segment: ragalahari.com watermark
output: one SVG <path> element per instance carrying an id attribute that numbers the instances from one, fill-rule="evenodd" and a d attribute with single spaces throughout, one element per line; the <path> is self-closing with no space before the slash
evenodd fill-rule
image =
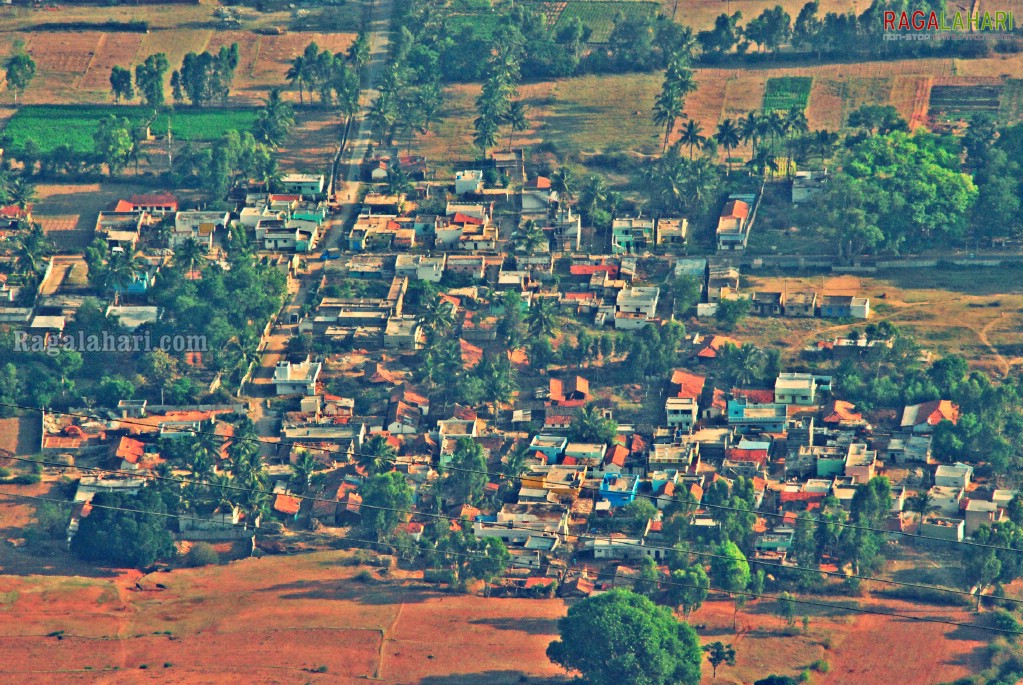
<path id="1" fill-rule="evenodd" d="M 951 13 L 934 11 L 926 12 L 921 10 L 896 12 L 890 10 L 883 13 L 884 40 L 971 40 L 1010 39 L 1015 25 L 1012 11 L 980 12 L 966 12 L 958 11 Z"/>
<path id="2" fill-rule="evenodd" d="M 154 338 L 150 332 L 135 334 L 119 334 L 106 331 L 96 334 L 86 334 L 83 330 L 74 335 L 64 334 L 37 334 L 24 331 L 14 331 L 14 352 L 44 353 L 50 356 L 57 356 L 62 351 L 70 351 L 94 353 L 114 353 L 131 354 L 149 352 L 159 350 L 176 353 L 207 352 L 207 340 L 205 335 L 161 335 Z"/>

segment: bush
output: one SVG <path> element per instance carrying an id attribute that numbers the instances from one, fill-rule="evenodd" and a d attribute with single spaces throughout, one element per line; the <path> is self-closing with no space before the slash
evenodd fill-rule
<path id="1" fill-rule="evenodd" d="M 995 627 L 1000 630 L 1009 632 L 1008 639 L 1014 641 L 1018 637 L 1017 633 L 1023 630 L 1023 626 L 1013 614 L 1003 609 L 999 609 L 992 613 L 992 620 Z"/>
<path id="2" fill-rule="evenodd" d="M 363 583 L 367 583 L 372 582 L 374 578 L 371 572 L 367 569 L 363 569 L 356 574 L 353 578 L 354 581 Z"/>
<path id="3" fill-rule="evenodd" d="M 803 683 L 807 683 L 811 682 L 811 678 L 812 678 L 810 670 L 805 669 L 799 674 L 798 682 Z"/>
<path id="4" fill-rule="evenodd" d="M 261 523 L 259 530 L 265 534 L 279 534 L 284 532 L 285 527 L 282 522 L 272 520 Z"/>
<path id="5" fill-rule="evenodd" d="M 811 669 L 820 673 L 824 674 L 828 673 L 830 669 L 830 665 L 828 661 L 823 659 L 819 659 L 811 664 Z"/>
<path id="6" fill-rule="evenodd" d="M 220 563 L 219 555 L 209 543 L 203 542 L 199 542 L 190 548 L 185 559 L 186 565 L 190 567 L 199 567 L 211 565 L 216 565 Z"/>

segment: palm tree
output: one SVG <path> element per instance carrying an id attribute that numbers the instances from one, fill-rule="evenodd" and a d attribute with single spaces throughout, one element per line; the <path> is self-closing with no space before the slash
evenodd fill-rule
<path id="1" fill-rule="evenodd" d="M 776 142 L 777 138 L 785 135 L 786 129 L 786 121 L 781 111 L 777 110 L 770 111 L 764 120 L 764 129 L 771 138 L 772 144 Z"/>
<path id="2" fill-rule="evenodd" d="M 506 363 L 491 365 L 483 379 L 485 396 L 489 399 L 492 407 L 492 414 L 496 416 L 496 412 L 500 405 L 511 400 L 517 387 L 511 376 L 510 369 Z"/>
<path id="3" fill-rule="evenodd" d="M 362 451 L 356 455 L 357 464 L 364 469 L 369 476 L 386 473 L 392 470 L 396 461 L 397 453 L 384 436 L 377 434 L 372 436 L 365 444 Z"/>
<path id="4" fill-rule="evenodd" d="M 695 148 L 702 148 L 706 141 L 706 137 L 702 135 L 702 128 L 698 122 L 690 119 L 686 123 L 681 132 L 679 140 L 679 144 L 689 147 L 689 157 L 692 161 Z"/>
<path id="5" fill-rule="evenodd" d="M 574 198 L 574 193 L 575 179 L 572 171 L 569 167 L 562 166 L 553 173 L 551 177 L 551 189 L 557 193 L 559 198 L 559 203 L 566 205 L 571 204 Z"/>
<path id="6" fill-rule="evenodd" d="M 537 338 L 543 337 L 547 338 L 551 337 L 556 327 L 556 320 L 555 307 L 553 301 L 549 298 L 538 298 L 530 310 L 527 323 L 530 336 Z"/>
<path id="7" fill-rule="evenodd" d="M 221 445 L 220 438 L 214 434 L 212 424 L 196 435 L 189 454 L 189 466 L 195 476 L 202 478 L 212 475 L 215 470 L 216 463 L 219 457 Z"/>
<path id="8" fill-rule="evenodd" d="M 298 456 L 295 462 L 292 466 L 293 476 L 292 481 L 295 486 L 301 492 L 305 492 L 309 486 L 313 472 L 317 469 L 318 463 L 310 452 L 303 450 Z"/>
<path id="9" fill-rule="evenodd" d="M 280 147 L 290 132 L 295 122 L 292 106 L 282 99 L 280 89 L 274 88 L 264 102 L 264 107 L 258 112 L 255 126 L 257 137 L 268 145 L 275 149 Z"/>
<path id="10" fill-rule="evenodd" d="M 26 210 L 31 203 L 38 199 L 35 186 L 25 175 L 16 175 L 8 184 L 8 202 L 15 205 L 22 210 Z"/>
<path id="11" fill-rule="evenodd" d="M 524 131 L 529 128 L 529 123 L 527 117 L 529 106 L 520 101 L 514 101 L 510 105 L 504 122 L 510 126 L 508 150 L 512 150 L 513 146 L 514 133 Z"/>
<path id="12" fill-rule="evenodd" d="M 741 141 L 751 143 L 751 158 L 755 156 L 757 151 L 757 145 L 763 124 L 763 120 L 755 111 L 751 111 L 745 116 L 739 118 L 738 123 L 738 131 Z"/>
<path id="13" fill-rule="evenodd" d="M 714 138 L 726 151 L 727 164 L 729 175 L 731 168 L 731 150 L 738 146 L 740 141 L 738 130 L 731 118 L 727 118 L 719 124 Z"/>
<path id="14" fill-rule="evenodd" d="M 683 99 L 680 87 L 666 81 L 663 89 L 656 99 L 653 108 L 653 121 L 664 128 L 664 138 L 662 148 L 662 154 L 666 150 L 670 135 L 683 111 Z"/>
<path id="15" fill-rule="evenodd" d="M 308 67 L 304 58 L 302 55 L 298 55 L 291 61 L 291 65 L 285 75 L 285 77 L 293 87 L 297 87 L 300 95 L 300 104 L 304 104 L 304 97 L 303 93 L 306 82 Z"/>
<path id="16" fill-rule="evenodd" d="M 532 220 L 527 220 L 511 235 L 510 246 L 512 250 L 525 252 L 528 255 L 534 254 L 541 246 L 547 243 L 547 239 L 544 234 L 543 230 Z"/>
<path id="17" fill-rule="evenodd" d="M 22 224 L 18 227 L 24 230 L 19 240 L 15 253 L 17 270 L 22 274 L 28 276 L 33 280 L 37 280 L 42 270 L 42 262 L 50 250 L 51 244 L 40 225 L 35 222 L 26 227 Z"/>
<path id="18" fill-rule="evenodd" d="M 140 272 L 145 272 L 149 264 L 140 256 L 131 256 L 127 251 L 111 252 L 103 272 L 103 279 L 105 287 L 114 291 L 114 305 L 118 304 L 120 294 L 130 286 Z"/>
<path id="19" fill-rule="evenodd" d="M 586 179 L 581 190 L 580 197 L 579 209 L 589 218 L 595 209 L 597 209 L 604 202 L 607 191 L 607 184 L 603 178 L 595 174 L 590 174 Z"/>
<path id="20" fill-rule="evenodd" d="M 833 149 L 838 140 L 838 134 L 825 129 L 821 129 L 814 132 L 813 136 L 814 147 L 820 156 L 822 170 L 824 167 L 826 158 Z"/>
<path id="21" fill-rule="evenodd" d="M 188 238 L 177 245 L 174 249 L 174 264 L 179 267 L 186 274 L 190 273 L 205 261 L 205 251 L 201 245 L 193 238 Z"/>
<path id="22" fill-rule="evenodd" d="M 387 192 L 392 195 L 398 195 L 410 193 L 413 189 L 413 185 L 410 178 L 409 174 L 398 166 L 396 165 L 388 169 L 387 184 Z"/>
<path id="23" fill-rule="evenodd" d="M 437 294 L 433 299 L 426 303 L 420 320 L 426 329 L 428 339 L 432 342 L 438 332 L 444 333 L 450 330 L 454 324 L 454 309 L 450 301 L 443 299 Z"/>
<path id="24" fill-rule="evenodd" d="M 745 343 L 740 348 L 730 344 L 725 347 L 722 364 L 727 373 L 738 387 L 743 388 L 751 384 L 759 378 L 762 373 L 765 362 L 764 352 L 758 347 L 750 343 Z"/>
<path id="25" fill-rule="evenodd" d="M 786 134 L 786 145 L 788 161 L 786 167 L 786 173 L 790 176 L 793 165 L 792 161 L 793 153 L 793 140 L 795 136 L 806 134 L 809 129 L 808 122 L 803 109 L 797 106 L 794 106 L 788 110 L 784 116 L 784 126 Z"/>
<path id="26" fill-rule="evenodd" d="M 488 150 L 492 149 L 497 143 L 499 128 L 497 123 L 495 117 L 488 115 L 481 115 L 474 120 L 475 133 L 473 140 L 476 147 L 481 151 L 482 159 L 486 159 Z"/>

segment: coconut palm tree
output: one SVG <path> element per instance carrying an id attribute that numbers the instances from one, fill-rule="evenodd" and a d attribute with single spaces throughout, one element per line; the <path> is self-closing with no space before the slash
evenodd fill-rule
<path id="1" fill-rule="evenodd" d="M 201 245 L 193 238 L 188 238 L 174 247 L 174 265 L 180 267 L 183 273 L 187 274 L 192 272 L 206 260 L 205 251 Z"/>
<path id="2" fill-rule="evenodd" d="M 293 110 L 290 104 L 283 100 L 280 89 L 271 90 L 269 96 L 263 100 L 264 106 L 258 113 L 255 125 L 257 138 L 273 148 L 278 149 L 287 137 L 295 123 Z"/>
<path id="3" fill-rule="evenodd" d="M 370 437 L 363 447 L 362 451 L 356 455 L 357 464 L 364 469 L 369 476 L 386 473 L 392 470 L 396 461 L 397 453 L 384 436 L 377 434 Z"/>
<path id="4" fill-rule="evenodd" d="M 533 254 L 542 246 L 548 242 L 543 230 L 532 220 L 527 220 L 518 228 L 512 234 L 509 247 L 514 251 L 520 251 L 529 255 Z"/>
<path id="5" fill-rule="evenodd" d="M 114 305 L 118 304 L 120 294 L 132 284 L 140 272 L 144 274 L 149 265 L 140 255 L 133 256 L 124 250 L 119 252 L 111 252 L 103 271 L 103 285 L 114 292 Z"/>
<path id="6" fill-rule="evenodd" d="M 551 177 L 551 189 L 557 193 L 559 198 L 559 203 L 566 205 L 571 204 L 575 197 L 575 178 L 571 169 L 567 167 L 562 166 L 553 173 Z"/>
<path id="7" fill-rule="evenodd" d="M 291 61 L 291 65 L 285 75 L 286 80 L 294 87 L 297 87 L 300 95 L 300 104 L 304 104 L 304 88 L 307 82 L 307 77 L 309 68 L 303 55 L 298 55 Z"/>
<path id="8" fill-rule="evenodd" d="M 751 158 L 756 156 L 757 147 L 763 124 L 763 120 L 756 111 L 751 111 L 746 115 L 738 119 L 737 125 L 740 138 L 743 142 L 747 142 L 751 144 Z"/>
<path id="9" fill-rule="evenodd" d="M 681 89 L 677 84 L 666 82 L 663 89 L 656 99 L 653 108 L 653 119 L 654 123 L 664 128 L 664 136 L 662 148 L 662 154 L 667 148 L 669 137 L 674 128 L 679 117 L 682 116 L 684 104 Z"/>
<path id="10" fill-rule="evenodd" d="M 739 145 L 740 141 L 738 130 L 732 119 L 727 118 L 718 125 L 714 138 L 726 151 L 727 165 L 729 174 L 731 169 L 731 151 Z"/>
<path id="11" fill-rule="evenodd" d="M 736 386 L 743 388 L 751 384 L 759 378 L 762 373 L 766 359 L 763 350 L 750 343 L 746 343 L 739 347 L 732 345 L 726 345 L 721 363 L 727 374 L 733 381 Z"/>
<path id="12" fill-rule="evenodd" d="M 392 195 L 398 195 L 410 193 L 413 189 L 413 185 L 408 173 L 396 165 L 388 169 L 387 184 L 386 182 L 387 192 Z"/>
<path id="13" fill-rule="evenodd" d="M 195 476 L 201 478 L 213 475 L 220 453 L 221 445 L 221 439 L 213 433 L 213 424 L 201 426 L 201 431 L 196 434 L 190 449 L 188 458 L 189 466 Z"/>
<path id="14" fill-rule="evenodd" d="M 35 281 L 39 278 L 44 260 L 51 250 L 51 244 L 40 225 L 36 223 L 27 226 L 23 223 L 18 226 L 22 231 L 15 253 L 15 264 L 19 272 Z"/>
<path id="15" fill-rule="evenodd" d="M 607 184 L 603 178 L 595 174 L 590 174 L 585 180 L 582 187 L 579 200 L 579 209 L 589 218 L 593 211 L 600 207 L 605 199 L 607 191 Z"/>
<path id="16" fill-rule="evenodd" d="M 529 126 L 527 115 L 530 106 L 520 101 L 513 101 L 509 106 L 508 112 L 505 117 L 505 123 L 510 126 L 508 149 L 511 150 L 514 145 L 514 133 L 527 130 Z"/>
<path id="17" fill-rule="evenodd" d="M 312 475 L 317 469 L 318 465 L 317 461 L 310 452 L 303 450 L 292 465 L 293 476 L 292 481 L 293 485 L 298 489 L 300 493 L 306 491 L 310 484 Z"/>
<path id="18" fill-rule="evenodd" d="M 689 147 L 689 157 L 692 161 L 694 154 L 695 148 L 702 148 L 706 141 L 706 137 L 702 135 L 702 128 L 698 122 L 690 119 L 685 124 L 680 133 L 679 144 Z"/>
<path id="19" fill-rule="evenodd" d="M 438 294 L 424 306 L 424 312 L 420 319 L 426 330 L 429 341 L 433 341 L 437 333 L 446 333 L 454 326 L 454 311 L 451 302 L 444 299 Z"/>
<path id="20" fill-rule="evenodd" d="M 556 321 L 555 306 L 553 302 L 550 298 L 538 298 L 530 309 L 527 321 L 529 334 L 531 336 L 537 338 L 543 337 L 548 338 L 552 336 L 556 328 Z"/>

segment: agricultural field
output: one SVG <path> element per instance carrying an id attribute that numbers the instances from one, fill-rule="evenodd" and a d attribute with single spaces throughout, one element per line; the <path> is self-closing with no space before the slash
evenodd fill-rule
<path id="1" fill-rule="evenodd" d="M 385 580 L 372 568 L 358 581 L 348 552 L 317 553 L 236 561 L 228 565 L 145 575 L 113 570 L 97 576 L 0 576 L 0 608 L 7 618 L 0 627 L 0 650 L 5 674 L 21 683 L 82 682 L 140 683 L 234 682 L 289 683 L 359 683 L 369 679 L 386 684 L 451 685 L 566 684 L 566 674 L 547 660 L 544 649 L 556 636 L 556 621 L 567 609 L 562 600 L 498 599 L 440 591 L 399 570 Z M 723 640 L 735 644 L 737 664 L 720 668 L 716 682 L 705 664 L 703 683 L 744 684 L 771 672 L 795 676 L 817 660 L 828 660 L 831 672 L 814 676 L 815 683 L 868 685 L 882 666 L 907 685 L 928 685 L 965 676 L 976 668 L 988 636 L 979 631 L 811 606 L 808 631 L 791 635 L 769 599 L 752 602 L 740 611 L 735 631 L 732 602 L 714 597 L 690 617 L 704 641 Z M 916 605 L 889 599 L 861 598 L 845 601 L 862 608 L 963 621 L 980 620 L 959 608 Z M 895 659 L 896 644 L 904 658 Z"/>
<path id="2" fill-rule="evenodd" d="M 746 283 L 750 289 L 796 292 L 815 290 L 820 295 L 858 295 L 871 297 L 873 321 L 887 320 L 912 332 L 923 347 L 937 354 L 955 353 L 964 356 L 973 366 L 1004 376 L 1023 362 L 1023 350 L 1019 347 L 1018 331 L 1023 325 L 1023 283 L 1017 276 L 1023 266 L 998 268 L 900 269 L 865 276 L 789 275 L 751 274 Z M 740 324 L 738 338 L 781 347 L 794 355 L 811 342 L 836 336 L 863 324 L 821 320 L 791 320 L 751 318 Z"/>
<path id="3" fill-rule="evenodd" d="M 935 120 L 950 118 L 958 119 L 962 118 L 967 119 L 980 112 L 997 113 L 1000 107 L 1002 86 L 974 84 L 974 85 L 933 85 L 930 92 L 928 116 Z"/>
<path id="4" fill-rule="evenodd" d="M 768 112 L 779 110 L 787 111 L 793 108 L 805 109 L 809 100 L 813 81 L 812 77 L 799 76 L 773 77 L 767 80 L 763 103 L 763 111 Z"/>
<path id="5" fill-rule="evenodd" d="M 577 17 L 587 26 L 591 28 L 592 33 L 589 39 L 591 43 L 606 43 L 609 38 L 614 27 L 614 17 L 619 13 L 629 17 L 654 16 L 658 10 L 658 4 L 651 2 L 631 2 L 575 0 L 569 0 L 568 2 L 550 3 L 544 3 L 545 6 L 553 5 L 558 6 L 564 6 L 558 17 L 558 23 Z"/>
<path id="6" fill-rule="evenodd" d="M 29 140 L 35 141 L 41 151 L 49 151 L 61 145 L 68 145 L 79 151 L 90 151 L 93 146 L 93 136 L 99 120 L 111 115 L 139 120 L 148 112 L 144 107 L 108 105 L 91 106 L 28 106 L 19 108 L 3 131 L 12 137 L 12 148 L 19 149 Z M 226 130 L 250 130 L 255 119 L 255 111 L 250 109 L 212 109 L 179 109 L 170 114 L 161 114 L 152 124 L 151 131 L 154 136 L 166 136 L 169 121 L 174 137 L 179 140 L 205 141 L 217 139 Z"/>

